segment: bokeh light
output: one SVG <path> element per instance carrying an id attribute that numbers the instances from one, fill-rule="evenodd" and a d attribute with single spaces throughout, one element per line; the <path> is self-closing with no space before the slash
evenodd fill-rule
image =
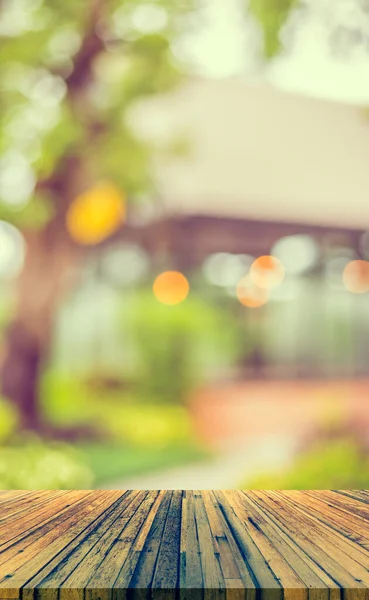
<path id="1" fill-rule="evenodd" d="M 58 30 L 49 40 L 47 50 L 47 57 L 52 64 L 61 64 L 65 63 L 72 58 L 79 48 L 81 43 L 81 36 L 75 29 L 70 26 L 64 26 Z"/>
<path id="2" fill-rule="evenodd" d="M 286 236 L 277 241 L 272 250 L 272 254 L 275 258 L 279 259 L 285 268 L 287 273 L 295 275 L 299 275 L 308 271 L 315 266 L 319 256 L 319 252 L 317 244 L 313 237 L 309 235 L 300 235 Z"/>
<path id="3" fill-rule="evenodd" d="M 28 202 L 34 190 L 35 182 L 35 175 L 29 163 L 23 154 L 16 151 L 10 151 L 1 158 L 0 163 L 0 200 L 10 205 L 20 208 Z M 24 123 L 23 128 L 24 131 Z"/>
<path id="4" fill-rule="evenodd" d="M 244 254 L 241 255 L 221 252 L 209 255 L 204 262 L 203 267 L 203 272 L 205 277 L 211 284 L 223 287 L 232 287 L 233 290 L 238 282 L 249 270 L 251 265 L 254 260 L 252 256 Z"/>
<path id="5" fill-rule="evenodd" d="M 67 214 L 67 228 L 72 238 L 78 243 L 86 245 L 93 245 L 102 241 L 114 233 L 121 225 L 124 221 L 125 217 L 125 204 L 123 195 L 120 191 L 114 184 L 107 182 L 101 182 L 86 192 L 77 197 L 72 203 Z"/>
<path id="6" fill-rule="evenodd" d="M 270 255 L 265 255 L 256 259 L 251 266 L 250 271 L 250 277 L 252 282 L 256 287 L 268 290 L 272 289 L 281 284 L 285 276 L 285 268 L 279 259 Z"/>
<path id="7" fill-rule="evenodd" d="M 188 295 L 190 287 L 187 279 L 182 273 L 175 271 L 166 271 L 157 276 L 153 285 L 153 292 L 159 302 L 169 305 L 175 305 L 180 303 L 185 300 Z"/>
<path id="8" fill-rule="evenodd" d="M 162 30 L 166 27 L 168 20 L 168 14 L 164 7 L 162 6 L 151 3 L 144 3 L 136 7 L 131 18 L 133 27 L 139 32 L 144 34 L 157 32 Z"/>
<path id="9" fill-rule="evenodd" d="M 24 261 L 26 248 L 24 239 L 20 231 L 16 227 L 4 221 L 0 221 L 0 276 L 8 278 L 15 277 L 17 276 L 22 268 Z"/>
<path id="10" fill-rule="evenodd" d="M 108 249 L 103 256 L 101 261 L 102 271 L 106 277 L 113 285 L 120 286 L 128 286 L 135 285 L 147 275 L 149 268 L 149 260 L 147 254 L 140 246 L 133 244 L 126 244 L 123 246 L 119 245 Z"/>
<path id="11" fill-rule="evenodd" d="M 267 289 L 258 287 L 251 279 L 250 275 L 245 275 L 239 282 L 237 286 L 237 297 L 241 304 L 249 308 L 258 308 L 264 305 L 268 300 L 269 295 Z"/>
<path id="12" fill-rule="evenodd" d="M 369 262 L 362 260 L 355 260 L 349 262 L 346 266 L 343 272 L 343 283 L 346 289 L 351 292 L 357 294 L 361 294 L 369 291 Z"/>

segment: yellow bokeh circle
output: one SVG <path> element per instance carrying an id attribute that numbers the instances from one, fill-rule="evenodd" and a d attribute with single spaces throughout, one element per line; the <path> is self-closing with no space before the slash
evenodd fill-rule
<path id="1" fill-rule="evenodd" d="M 88 245 L 94 245 L 104 240 L 114 233 L 121 225 L 124 222 L 126 214 L 124 197 L 118 187 L 109 182 L 100 182 L 88 190 L 77 197 L 71 204 L 67 213 L 66 224 L 68 232 L 75 241 L 81 244 Z"/>

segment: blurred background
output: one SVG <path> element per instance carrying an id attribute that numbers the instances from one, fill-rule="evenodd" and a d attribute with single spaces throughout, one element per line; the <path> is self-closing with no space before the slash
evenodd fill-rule
<path id="1" fill-rule="evenodd" d="M 224 488 L 228 487 L 321 488 L 369 487 L 369 466 L 369 2 L 363 0 L 89 0 L 0 0 L 0 76 L 1 98 L 0 151 L 0 489 L 74 488 Z"/>

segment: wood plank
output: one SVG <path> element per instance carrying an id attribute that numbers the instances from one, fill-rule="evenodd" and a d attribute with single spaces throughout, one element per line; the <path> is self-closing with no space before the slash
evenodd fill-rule
<path id="1" fill-rule="evenodd" d="M 203 584 L 204 589 L 220 592 L 225 589 L 225 584 L 217 554 L 219 554 L 219 548 L 217 543 L 215 543 L 210 526 L 207 513 L 204 504 L 201 492 L 199 491 L 194 493 L 194 509 L 197 526 L 197 530 L 200 552 L 200 556 Z M 218 592 L 217 597 L 220 595 Z"/>
<path id="2" fill-rule="evenodd" d="M 142 494 L 138 494 L 129 506 L 114 524 L 113 530 L 110 537 L 113 541 L 113 543 L 108 550 L 88 581 L 87 585 L 78 586 L 85 590 L 85 596 L 86 600 L 105 599 L 111 597 L 111 591 L 116 580 L 120 570 L 124 564 L 135 541 L 156 499 L 158 492 L 146 492 Z M 101 554 L 101 543 L 99 543 L 99 550 Z"/>
<path id="3" fill-rule="evenodd" d="M 313 597 L 321 600 L 329 598 L 332 589 L 339 591 L 339 587 L 333 579 L 318 565 L 307 556 L 295 542 L 293 538 L 284 533 L 267 513 L 263 513 L 247 492 L 244 492 L 248 500 L 248 517 L 253 525 L 269 540 L 299 577 L 309 592 L 309 597 L 312 597 L 312 591 L 314 591 Z"/>
<path id="4" fill-rule="evenodd" d="M 238 517 L 237 512 L 232 504 L 232 498 L 227 491 L 216 492 L 216 497 L 221 499 L 221 509 L 225 516 L 235 538 L 242 552 L 244 559 L 248 564 L 252 572 L 255 579 L 257 589 L 262 590 L 262 597 L 273 600 L 280 600 L 283 596 L 282 587 L 278 579 L 270 568 L 268 563 L 263 557 L 258 547 L 246 529 L 242 524 Z"/>
<path id="5" fill-rule="evenodd" d="M 19 515 L 23 516 L 26 510 L 28 515 L 32 510 L 36 512 L 43 502 L 49 503 L 53 498 L 67 494 L 67 492 L 56 491 L 50 492 L 44 490 L 33 495 L 29 495 L 19 498 L 9 499 L 8 501 L 1 504 L 1 509 L 0 526 L 4 524 L 8 525 L 10 518 L 14 518 Z"/>
<path id="6" fill-rule="evenodd" d="M 119 535 L 129 520 L 133 516 L 145 497 L 146 492 L 130 492 L 125 496 L 119 499 L 107 517 L 99 521 L 99 525 L 78 545 L 72 556 L 66 558 L 62 568 L 59 564 L 56 570 L 41 586 L 60 588 L 60 600 L 70 598 L 70 590 L 77 590 L 83 596 L 90 580 L 108 554 Z"/>
<path id="7" fill-rule="evenodd" d="M 266 512 L 271 515 L 281 529 L 294 540 L 308 557 L 326 570 L 334 581 L 346 590 L 357 589 L 357 598 L 365 597 L 361 588 L 365 587 L 361 580 L 365 575 L 365 568 L 350 559 L 346 553 L 342 553 L 326 535 L 324 531 L 319 530 L 310 519 L 305 519 L 297 512 L 286 506 L 286 502 L 274 497 L 274 492 L 253 491 L 251 496 L 256 498 L 257 504 Z"/>
<path id="8" fill-rule="evenodd" d="M 13 586 L 14 583 L 23 588 L 23 595 L 28 590 L 28 597 L 36 587 L 42 584 L 43 581 L 58 568 L 59 563 L 63 564 L 63 561 L 75 548 L 79 546 L 86 533 L 92 530 L 96 527 L 96 523 L 107 518 L 110 513 L 110 510 L 114 510 L 115 505 L 121 501 L 123 492 L 100 492 L 93 495 L 87 504 L 77 505 L 77 510 L 72 514 L 68 520 L 61 523 L 62 527 L 59 531 L 59 534 L 40 548 L 33 559 L 22 565 L 13 578 Z"/>
<path id="9" fill-rule="evenodd" d="M 361 517 L 363 524 L 368 524 L 369 520 L 369 506 L 365 506 L 364 504 L 360 504 L 355 500 L 347 496 L 342 495 L 330 490 L 323 490 L 319 491 L 313 490 L 305 490 L 304 493 L 321 501 L 326 502 L 329 508 L 333 509 L 332 514 L 341 511 L 344 513 L 346 518 L 354 517 L 356 519 Z"/>
<path id="10" fill-rule="evenodd" d="M 47 524 L 50 523 L 53 529 L 56 517 L 65 513 L 77 501 L 81 501 L 92 493 L 90 492 L 83 493 L 79 492 L 70 492 L 63 495 L 51 496 L 49 501 L 45 500 L 37 504 L 34 510 L 30 510 L 28 506 L 17 513 L 15 519 L 13 514 L 8 516 L 0 527 L 0 537 L 1 541 L 0 550 L 0 565 L 3 561 L 3 554 L 10 546 L 14 546 L 16 542 L 22 541 L 23 551 L 26 545 L 37 538 L 37 533 L 45 533 Z M 12 519 L 12 526 L 9 530 L 9 519 Z M 7 553 L 6 558 L 9 558 Z"/>
<path id="11" fill-rule="evenodd" d="M 339 535 L 344 534 L 346 538 L 354 544 L 357 544 L 367 550 L 369 550 L 369 522 L 364 519 L 359 515 L 352 514 L 352 511 L 342 510 L 341 507 L 336 505 L 337 509 L 336 511 L 329 510 L 334 502 L 330 497 L 326 498 L 317 496 L 313 493 L 306 492 L 302 492 L 300 497 L 300 504 L 301 510 L 312 517 L 316 520 L 334 529 Z M 285 492 L 286 495 L 294 497 L 293 492 Z"/>
<path id="12" fill-rule="evenodd" d="M 153 588 L 158 589 L 166 588 L 170 590 L 174 590 L 178 587 L 179 579 L 179 558 L 180 546 L 181 524 L 182 492 L 174 490 L 166 520 L 155 569 L 152 585 Z"/>
<path id="13" fill-rule="evenodd" d="M 39 564 L 43 551 L 48 557 L 50 549 L 53 547 L 53 541 L 58 548 L 62 544 L 60 537 L 63 532 L 78 522 L 80 515 L 89 514 L 91 505 L 90 500 L 90 496 L 83 495 L 74 501 L 70 507 L 56 513 L 56 516 L 47 521 L 44 525 L 30 531 L 29 535 L 11 544 L 0 556 L 0 584 L 6 575 L 11 572 L 14 580 L 18 579 L 22 580 L 22 574 L 27 575 L 32 567 L 35 568 Z M 27 567 L 24 565 L 28 560 Z M 29 564 L 33 559 L 34 563 Z"/>
<path id="14" fill-rule="evenodd" d="M 148 536 L 142 551 L 133 548 L 122 568 L 114 585 L 114 592 L 113 597 L 121 598 L 121 591 L 129 587 L 136 588 L 150 588 L 154 577 L 156 563 L 159 553 L 166 521 L 172 498 L 173 492 L 168 491 L 165 494 L 159 506 L 151 527 L 148 532 Z"/>
<path id="15" fill-rule="evenodd" d="M 202 600 L 206 598 L 234 600 L 369 600 L 369 494 L 366 490 L 330 491 L 234 491 L 90 491 L 0 492 L 0 600 L 152 600 L 156 596 L 161 600 Z"/>
<path id="16" fill-rule="evenodd" d="M 187 491 L 186 498 L 187 515 L 186 518 L 187 522 L 186 545 L 186 576 L 185 574 L 186 587 L 192 589 L 202 589 L 204 584 L 203 579 L 202 568 L 200 556 L 200 550 L 197 526 L 195 514 L 194 493 L 193 491 Z"/>
<path id="17" fill-rule="evenodd" d="M 212 491 L 209 493 L 218 516 L 218 522 L 219 528 L 218 532 L 223 531 L 222 535 L 217 538 L 219 550 L 222 544 L 223 550 L 226 548 L 225 541 L 229 549 L 226 552 L 220 551 L 219 559 L 225 579 L 227 578 L 224 564 L 230 553 L 235 564 L 240 574 L 244 587 L 246 600 L 254 600 L 256 597 L 256 581 L 247 563 L 244 559 L 242 553 L 222 512 L 221 507 L 216 497 L 215 493 Z M 227 590 L 229 590 L 229 583 L 227 586 Z M 228 592 L 226 596 L 230 596 Z"/>
<path id="18" fill-rule="evenodd" d="M 360 571 L 365 580 L 366 571 L 369 569 L 369 557 L 365 549 L 360 547 L 348 537 L 336 528 L 332 527 L 332 521 L 335 517 L 335 513 L 321 515 L 320 519 L 316 519 L 316 514 L 311 506 L 311 501 L 304 503 L 302 494 L 297 496 L 295 492 L 273 492 L 273 497 L 279 497 L 284 504 L 298 512 L 303 521 L 310 527 L 311 532 L 316 532 L 317 536 L 317 543 L 323 543 L 325 548 L 333 546 L 333 550 L 338 550 L 346 554 L 349 560 L 344 561 L 346 565 L 351 564 L 350 570 L 355 578 L 360 578 Z M 355 560 L 359 567 L 355 566 Z M 364 567 L 364 571 L 359 568 Z"/>
<path id="19" fill-rule="evenodd" d="M 369 499 L 367 493 L 361 490 L 336 490 L 337 493 L 344 496 L 348 497 L 365 504 L 369 504 Z"/>

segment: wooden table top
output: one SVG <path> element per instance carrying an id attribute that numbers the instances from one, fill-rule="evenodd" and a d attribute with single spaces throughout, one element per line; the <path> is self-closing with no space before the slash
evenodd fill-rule
<path id="1" fill-rule="evenodd" d="M 173 596 L 202 597 L 207 589 L 218 597 L 250 598 L 335 600 L 352 599 L 369 600 L 369 491 L 47 491 L 2 491 L 0 495 L 0 598 L 47 599 L 116 599 L 137 594 L 163 595 L 163 588 Z"/>

